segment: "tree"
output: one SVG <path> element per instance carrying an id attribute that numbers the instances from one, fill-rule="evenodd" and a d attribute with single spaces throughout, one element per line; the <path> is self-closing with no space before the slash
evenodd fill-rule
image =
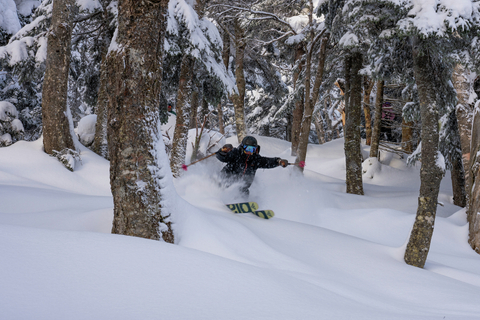
<path id="1" fill-rule="evenodd" d="M 365 75 L 363 85 L 364 89 L 363 100 L 363 107 L 365 119 L 365 130 L 366 140 L 365 144 L 367 145 L 371 145 L 372 135 L 372 130 L 371 111 L 370 96 L 374 86 L 375 82 L 367 77 Z"/>
<path id="2" fill-rule="evenodd" d="M 346 75 L 345 80 L 345 112 L 346 116 L 345 125 L 345 140 L 344 144 L 346 163 L 346 192 L 352 194 L 363 195 L 362 166 L 362 156 L 360 147 L 361 139 L 360 132 L 361 104 L 362 100 L 361 93 L 362 78 L 359 72 L 362 66 L 363 58 L 361 52 L 353 52 L 346 55 L 345 60 L 345 71 Z"/>
<path id="3" fill-rule="evenodd" d="M 480 254 L 480 185 L 479 180 L 480 182 L 480 102 L 477 102 L 474 112 L 473 127 L 472 125 L 471 155 L 472 155 L 468 173 L 469 181 L 468 185 L 470 189 L 468 193 L 470 196 L 467 210 L 467 214 L 469 222 L 469 243 L 476 252 Z"/>
<path id="4" fill-rule="evenodd" d="M 181 172 L 181 167 L 185 162 L 187 141 L 188 139 L 189 124 L 193 82 L 193 73 L 195 61 L 189 54 L 185 54 L 181 62 L 178 92 L 176 107 L 176 125 L 173 140 L 170 165 L 174 177 L 178 177 Z"/>
<path id="5" fill-rule="evenodd" d="M 464 170 L 466 186 L 466 190 L 470 190 L 469 181 L 470 183 L 470 170 L 469 170 L 471 154 L 470 150 L 471 146 L 473 114 L 473 106 L 470 100 L 471 90 L 472 85 L 469 80 L 471 76 L 465 66 L 457 62 L 452 77 L 452 82 L 457 94 L 457 98 L 458 102 L 455 109 L 456 120 L 460 137 L 460 144 L 462 156 L 462 161 Z M 468 193 L 466 192 L 467 202 L 469 197 Z"/>
<path id="6" fill-rule="evenodd" d="M 49 154 L 56 152 L 61 152 L 67 149 L 75 149 L 67 116 L 67 102 L 68 76 L 70 64 L 71 39 L 73 19 L 76 13 L 75 0 L 60 0 L 53 2 L 52 17 L 52 21 L 48 37 L 47 55 L 45 76 L 43 84 L 42 100 L 43 137 L 45 152 Z"/>
<path id="7" fill-rule="evenodd" d="M 433 233 L 440 182 L 443 176 L 444 169 L 438 165 L 443 162 L 438 157 L 442 157 L 438 149 L 439 137 L 438 127 L 439 113 L 436 101 L 436 96 L 435 89 L 431 80 L 434 76 L 435 69 L 432 60 L 432 54 L 428 49 L 428 42 L 415 36 L 413 46 L 413 52 L 415 76 L 419 95 L 422 126 L 421 139 L 422 137 L 422 163 L 420 175 L 421 179 L 421 183 L 415 222 L 408 242 L 404 258 L 406 263 L 415 266 L 422 268 L 425 264 L 430 246 L 431 238 Z"/>
<path id="8" fill-rule="evenodd" d="M 442 6 L 437 6 L 429 3 L 422 6 L 414 6 L 403 19 L 398 22 L 399 30 L 411 34 L 413 39 L 413 62 L 415 78 L 418 90 L 422 127 L 421 136 L 422 140 L 421 153 L 422 160 L 421 175 L 421 184 L 416 217 L 406 250 L 404 258 L 407 264 L 423 268 L 427 258 L 434 226 L 439 186 L 445 168 L 441 165 L 443 158 L 438 148 L 439 136 L 438 124 L 440 108 L 444 99 L 441 95 L 446 92 L 437 90 L 443 85 L 446 89 L 451 73 L 449 67 L 446 63 L 446 55 L 444 51 L 448 46 L 444 40 L 448 39 L 450 44 L 454 42 L 456 38 L 462 38 L 462 33 L 468 32 L 468 26 L 477 23 L 480 15 L 478 3 L 466 2 L 461 6 L 450 6 L 446 3 Z"/>
<path id="9" fill-rule="evenodd" d="M 110 180 L 114 203 L 114 217 L 112 233 L 134 236 L 157 240 L 162 238 L 166 242 L 174 243 L 171 213 L 164 208 L 165 188 L 174 188 L 166 182 L 169 174 L 160 129 L 160 122 L 158 110 L 162 76 L 162 57 L 166 27 L 165 21 L 166 1 L 155 0 L 138 2 L 134 0 L 119 0 L 118 5 L 118 28 L 107 58 L 109 106 L 108 110 L 110 169 Z"/>
<path id="10" fill-rule="evenodd" d="M 384 90 L 384 81 L 380 80 L 381 81 L 377 81 L 376 97 L 375 104 L 375 113 L 372 136 L 370 152 L 369 156 L 372 158 L 378 158 L 379 147 L 380 135 L 381 126 L 382 110 Z"/>
<path id="11" fill-rule="evenodd" d="M 236 84 L 238 92 L 233 94 L 231 98 L 234 104 L 236 129 L 239 144 L 248 133 L 245 120 L 245 86 L 244 63 L 246 41 L 243 27 L 240 20 L 235 19 L 234 24 L 234 36 L 235 58 L 235 72 Z"/>
<path id="12" fill-rule="evenodd" d="M 178 177 L 182 171 L 182 166 L 185 162 L 192 100 L 195 87 L 208 88 L 208 90 L 203 90 L 202 95 L 204 99 L 209 100 L 214 104 L 220 102 L 218 96 L 226 92 L 232 92 L 235 86 L 232 78 L 226 70 L 222 58 L 222 42 L 221 37 L 216 26 L 203 16 L 203 2 L 198 1 L 194 9 L 184 0 L 169 1 L 167 42 L 170 49 L 166 51 L 170 61 L 181 61 L 178 67 L 165 66 L 175 85 L 176 91 L 176 126 L 172 143 L 171 158 L 170 164 L 174 177 Z"/>
<path id="13" fill-rule="evenodd" d="M 305 78 L 304 111 L 301 126 L 296 161 L 298 163 L 305 162 L 306 158 L 313 113 L 319 95 L 320 85 L 322 84 L 327 50 L 327 44 L 330 34 L 326 29 L 316 26 L 316 23 L 313 18 L 313 2 L 309 0 L 309 24 L 307 29 L 307 33 L 309 37 L 309 43 L 306 51 Z M 317 66 L 314 78 L 313 86 L 311 86 L 311 74 L 313 66 L 312 57 L 314 53 L 315 47 L 318 42 L 320 42 L 320 49 L 318 53 L 318 59 Z M 303 172 L 303 167 L 298 167 L 299 170 Z M 320 30 L 319 32 L 315 32 L 316 28 Z"/>
<path id="14" fill-rule="evenodd" d="M 34 13 L 19 19 L 26 24 L 16 33 L 8 39 L 5 39 L 6 45 L 0 48 L 0 67 L 5 74 L 0 81 L 0 100 L 8 101 L 14 104 L 19 113 L 18 117 L 25 129 L 24 140 L 35 140 L 40 137 L 42 129 L 42 113 L 41 108 L 42 86 L 45 70 L 45 65 L 47 42 L 47 32 L 50 25 L 52 0 L 44 0 L 37 8 L 33 6 Z"/>

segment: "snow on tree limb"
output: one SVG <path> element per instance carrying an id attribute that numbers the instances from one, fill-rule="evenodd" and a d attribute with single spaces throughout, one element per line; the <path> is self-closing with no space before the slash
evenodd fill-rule
<path id="1" fill-rule="evenodd" d="M 470 28 L 472 24 L 480 20 L 480 2 L 469 0 L 388 0 L 389 2 L 401 7 L 411 8 L 407 17 L 398 22 L 398 26 L 403 30 L 408 32 L 415 28 L 422 36 L 429 36 L 433 35 L 442 36 L 449 31 L 466 30 Z"/>

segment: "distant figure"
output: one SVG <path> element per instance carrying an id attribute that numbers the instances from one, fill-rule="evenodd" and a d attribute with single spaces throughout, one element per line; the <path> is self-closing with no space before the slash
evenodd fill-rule
<path id="1" fill-rule="evenodd" d="M 390 102 L 384 102 L 382 106 L 382 120 L 393 121 L 395 117 L 395 114 L 392 106 Z"/>
<path id="2" fill-rule="evenodd" d="M 169 102 L 167 109 L 168 112 L 174 115 L 176 115 L 176 114 L 173 110 L 173 108 L 171 104 Z"/>
<path id="3" fill-rule="evenodd" d="M 247 198 L 249 194 L 249 188 L 253 182 L 257 169 L 261 168 L 265 169 L 274 168 L 279 166 L 286 167 L 288 166 L 288 161 L 277 157 L 273 158 L 265 157 L 259 155 L 260 147 L 257 143 L 257 140 L 251 136 L 246 136 L 242 141 L 242 142 L 236 149 L 230 144 L 224 145 L 216 154 L 217 159 L 226 164 L 221 171 L 222 178 L 230 184 L 237 182 L 242 182 L 243 184 L 240 189 L 241 193 Z"/>

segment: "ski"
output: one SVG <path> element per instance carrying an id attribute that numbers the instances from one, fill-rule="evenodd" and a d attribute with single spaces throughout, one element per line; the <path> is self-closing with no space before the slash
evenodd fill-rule
<path id="1" fill-rule="evenodd" d="M 240 203 L 228 204 L 226 205 L 232 212 L 237 213 L 245 213 L 252 212 L 252 213 L 257 210 L 258 210 L 258 204 L 255 202 L 244 202 Z"/>
<path id="2" fill-rule="evenodd" d="M 271 210 L 258 210 L 253 212 L 251 212 L 261 218 L 265 219 L 269 219 L 273 217 L 274 216 L 274 212 Z"/>
<path id="3" fill-rule="evenodd" d="M 273 217 L 275 213 L 271 210 L 258 210 L 259 205 L 255 202 L 243 202 L 241 203 L 228 204 L 226 205 L 232 212 L 237 213 L 251 213 L 261 218 L 265 219 L 269 219 Z"/>

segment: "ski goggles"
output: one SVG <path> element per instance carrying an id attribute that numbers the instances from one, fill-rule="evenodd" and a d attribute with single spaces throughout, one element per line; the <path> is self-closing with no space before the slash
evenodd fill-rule
<path id="1" fill-rule="evenodd" d="M 250 154 L 254 154 L 257 149 L 257 147 L 256 146 L 244 145 L 243 148 L 245 153 Z"/>

